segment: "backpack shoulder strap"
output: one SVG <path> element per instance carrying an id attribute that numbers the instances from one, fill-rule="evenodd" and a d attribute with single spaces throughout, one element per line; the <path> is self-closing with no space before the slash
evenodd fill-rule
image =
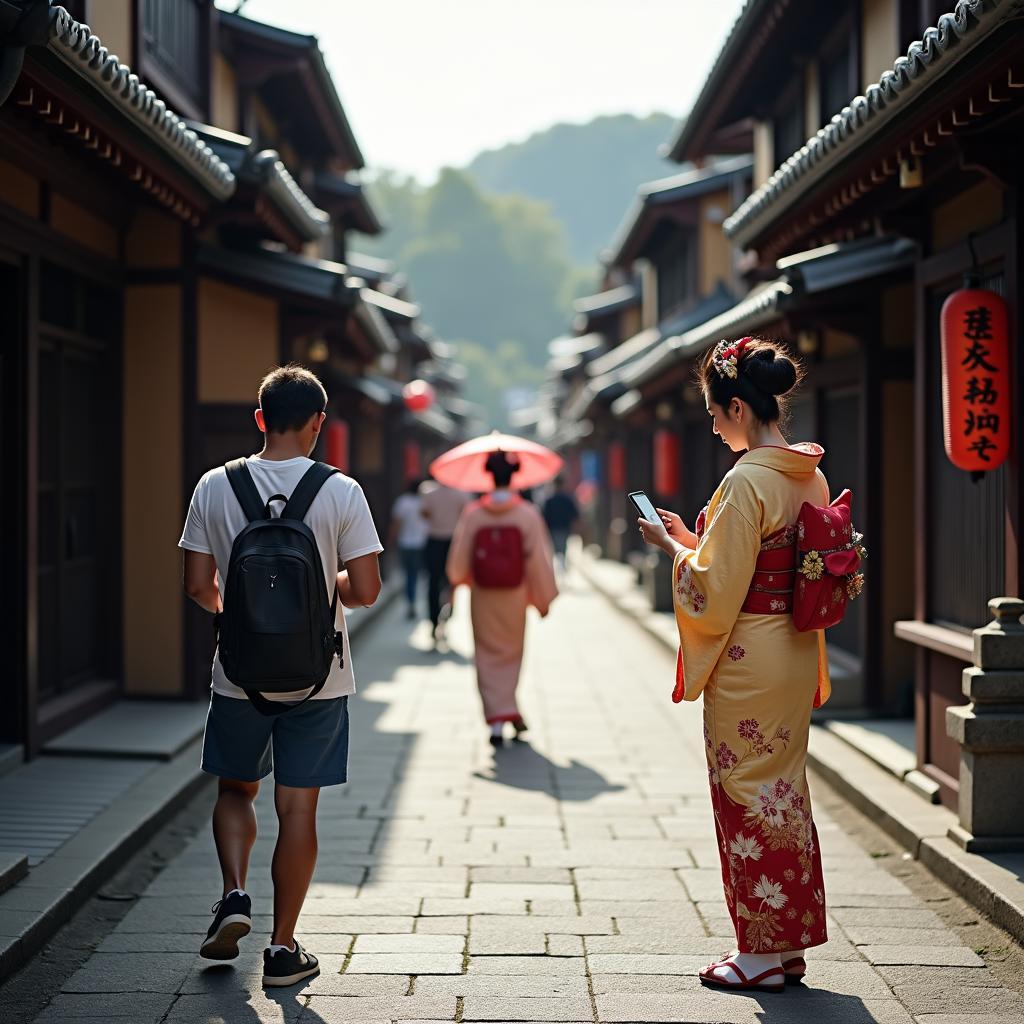
<path id="1" fill-rule="evenodd" d="M 334 474 L 340 472 L 337 468 L 321 462 L 314 462 L 300 480 L 281 513 L 281 518 L 290 518 L 300 520 L 304 520 L 313 501 L 326 481 Z"/>
<path id="2" fill-rule="evenodd" d="M 248 521 L 252 522 L 267 518 L 267 509 L 259 494 L 248 468 L 244 457 L 228 462 L 225 466 L 225 472 L 230 485 Z"/>

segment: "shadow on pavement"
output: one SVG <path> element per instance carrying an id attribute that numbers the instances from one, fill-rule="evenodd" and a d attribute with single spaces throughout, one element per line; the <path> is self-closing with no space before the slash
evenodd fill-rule
<path id="1" fill-rule="evenodd" d="M 558 765 L 525 742 L 515 742 L 509 746 L 494 750 L 494 766 L 491 774 L 475 771 L 474 777 L 519 789 L 546 793 L 564 801 L 583 802 L 602 794 L 623 791 L 623 786 L 610 783 L 596 770 L 572 758 L 567 766 Z"/>

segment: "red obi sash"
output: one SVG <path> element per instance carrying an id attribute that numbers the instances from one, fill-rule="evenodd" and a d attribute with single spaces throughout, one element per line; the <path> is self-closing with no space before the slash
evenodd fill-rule
<path id="1" fill-rule="evenodd" d="M 771 535 L 763 541 L 747 596 L 740 612 L 758 614 L 788 614 L 792 613 L 796 566 L 796 527 L 788 526 Z"/>

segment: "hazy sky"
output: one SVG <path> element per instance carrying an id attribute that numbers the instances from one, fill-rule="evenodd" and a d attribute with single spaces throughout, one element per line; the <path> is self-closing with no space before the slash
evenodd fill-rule
<path id="1" fill-rule="evenodd" d="M 464 164 L 480 151 L 520 140 L 559 121 L 582 122 L 604 113 L 663 111 L 678 117 L 687 111 L 741 6 L 740 0 L 471 0 L 247 0 L 245 16 L 317 36 L 369 167 L 392 167 L 429 181 L 441 166 Z M 238 0 L 216 0 L 221 8 L 234 10 Z"/>

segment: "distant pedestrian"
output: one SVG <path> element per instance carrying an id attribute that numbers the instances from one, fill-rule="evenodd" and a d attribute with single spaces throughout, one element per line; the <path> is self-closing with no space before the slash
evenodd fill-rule
<path id="1" fill-rule="evenodd" d="M 828 505 L 828 487 L 818 467 L 824 451 L 812 442 L 790 445 L 779 430 L 780 397 L 794 388 L 801 374 L 792 359 L 776 344 L 747 338 L 733 344 L 721 343 L 707 356 L 701 371 L 702 389 L 714 432 L 733 452 L 743 452 L 690 531 L 676 514 L 657 508 L 662 522 L 638 521 L 644 538 L 674 557 L 673 578 L 680 647 L 674 700 L 695 700 L 703 694 L 704 732 L 725 897 L 738 940 L 735 950 L 698 973 L 703 984 L 724 988 L 781 991 L 785 982 L 804 977 L 806 948 L 827 942 L 825 895 L 820 851 L 805 770 L 811 711 L 830 695 L 823 630 L 798 631 L 794 622 L 796 544 L 802 507 Z"/>
<path id="2" fill-rule="evenodd" d="M 238 940 L 251 930 L 251 899 L 244 887 L 257 828 L 253 804 L 262 778 L 274 771 L 278 835 L 272 863 L 274 894 L 273 933 L 264 954 L 263 986 L 287 986 L 319 972 L 318 961 L 299 944 L 294 933 L 317 858 L 316 812 L 320 787 L 346 782 L 349 727 L 347 699 L 355 688 L 343 611 L 337 607 L 332 634 L 323 634 L 323 619 L 303 619 L 310 607 L 335 612 L 335 601 L 348 608 L 373 605 L 380 592 L 378 557 L 382 550 L 364 494 L 356 481 L 308 458 L 324 421 L 327 396 L 319 380 L 305 368 L 289 365 L 267 374 L 260 387 L 256 422 L 266 438 L 262 452 L 205 473 L 194 491 L 180 544 L 184 551 L 184 585 L 188 596 L 208 612 L 226 616 L 212 670 L 212 693 L 202 752 L 202 770 L 220 777 L 212 827 L 223 880 L 222 898 L 213 906 L 214 917 L 199 954 L 215 961 L 238 957 Z M 236 666 L 249 662 L 248 672 L 282 658 L 297 667 L 309 657 L 330 666 L 313 687 L 287 692 L 256 692 L 235 686 L 225 668 L 223 653 L 237 681 L 243 681 Z M 273 547 L 285 533 L 309 538 L 308 557 L 289 556 L 289 549 Z M 229 636 L 253 635 L 248 648 L 223 642 Z M 246 536 L 268 537 L 259 549 L 245 548 Z M 284 666 L 275 684 L 299 679 Z M 276 520 L 270 511 L 286 501 L 283 518 Z M 231 562 L 241 549 L 252 552 L 244 561 Z M 308 644 L 309 635 L 324 639 L 322 646 Z"/>
<path id="3" fill-rule="evenodd" d="M 562 570 L 565 570 L 568 539 L 577 526 L 580 514 L 576 502 L 566 490 L 563 477 L 558 477 L 554 485 L 554 493 L 549 496 L 543 505 L 543 517 L 550 533 L 554 554 Z"/>
<path id="4" fill-rule="evenodd" d="M 558 593 L 547 534 L 540 512 L 509 488 L 518 464 L 501 451 L 487 456 L 486 467 L 494 482 L 494 490 L 468 506 L 459 520 L 448 559 L 447 570 L 453 586 L 469 585 L 478 686 L 492 746 L 503 745 L 503 723 L 510 722 L 517 738 L 528 728 L 518 708 L 516 695 L 524 649 L 527 610 L 532 604 L 544 618 Z"/>
<path id="5" fill-rule="evenodd" d="M 391 528 L 389 538 L 390 544 L 397 547 L 405 578 L 405 593 L 407 605 L 407 619 L 412 620 L 417 617 L 416 608 L 419 580 L 423 567 L 424 551 L 428 536 L 427 524 L 422 514 L 422 501 L 419 494 L 420 481 L 414 480 L 408 486 L 406 492 L 399 496 L 393 505 Z"/>
<path id="6" fill-rule="evenodd" d="M 470 495 L 441 484 L 433 480 L 427 480 L 420 489 L 422 515 L 427 524 L 428 537 L 424 551 L 424 556 L 428 577 L 428 611 L 435 643 L 442 639 L 446 622 L 451 610 L 451 590 L 445 567 L 456 525 L 463 510 L 471 499 Z"/>

